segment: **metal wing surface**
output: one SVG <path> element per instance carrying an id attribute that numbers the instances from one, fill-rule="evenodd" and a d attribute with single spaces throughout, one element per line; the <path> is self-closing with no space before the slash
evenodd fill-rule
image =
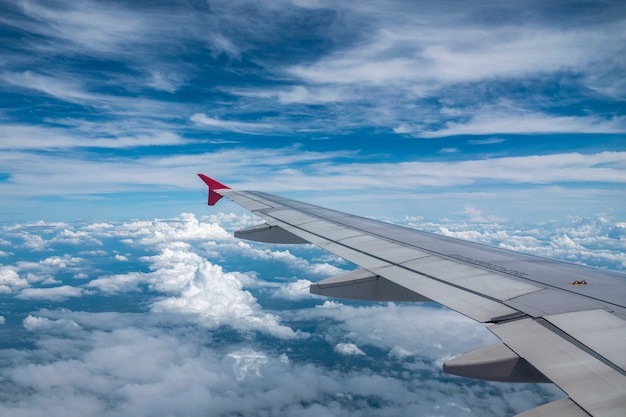
<path id="1" fill-rule="evenodd" d="M 261 192 L 234 190 L 210 178 L 199 174 L 209 188 L 209 204 L 213 205 L 223 196 L 242 206 L 264 219 L 266 223 L 236 232 L 236 237 L 270 243 L 312 243 L 357 265 L 360 269 L 321 281 L 311 286 L 311 292 L 334 297 L 383 301 L 434 301 L 484 324 L 503 342 L 455 358 L 444 364 L 444 371 L 453 374 L 478 379 L 509 382 L 552 382 L 561 388 L 569 397 L 522 413 L 518 417 L 568 416 L 626 417 L 626 277 L 620 273 L 557 261 L 424 232 L 348 214 Z"/>

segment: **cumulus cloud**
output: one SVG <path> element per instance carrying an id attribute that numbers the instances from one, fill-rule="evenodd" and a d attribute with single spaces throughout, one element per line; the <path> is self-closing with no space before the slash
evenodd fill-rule
<path id="1" fill-rule="evenodd" d="M 136 292 L 140 291 L 137 285 L 146 280 L 146 275 L 139 272 L 133 272 L 125 274 L 119 274 L 107 275 L 91 280 L 86 285 L 87 288 L 94 288 L 106 294 L 118 294 L 126 292 Z"/>
<path id="2" fill-rule="evenodd" d="M 102 242 L 94 238 L 86 231 L 76 231 L 65 229 L 56 235 L 51 241 L 61 243 L 77 245 L 86 244 L 102 246 Z"/>
<path id="3" fill-rule="evenodd" d="M 27 232 L 23 232 L 18 235 L 23 241 L 21 246 L 35 251 L 42 251 L 46 248 L 47 244 L 46 240 L 42 237 L 38 235 L 32 234 Z"/>
<path id="4" fill-rule="evenodd" d="M 470 206 L 464 206 L 464 212 L 469 218 L 470 222 L 490 222 L 494 223 L 506 221 L 506 219 L 497 217 L 492 215 L 484 216 L 482 211 L 477 209 L 476 207 Z"/>
<path id="5" fill-rule="evenodd" d="M 83 291 L 79 288 L 67 285 L 62 286 L 47 288 L 27 288 L 20 291 L 16 298 L 26 300 L 46 300 L 58 302 L 65 301 L 70 298 L 79 297 L 83 296 Z"/>
<path id="6" fill-rule="evenodd" d="M 515 251 L 574 262 L 587 264 L 592 266 L 622 270 L 626 267 L 625 242 L 620 233 L 622 222 L 607 219 L 601 216 L 593 218 L 573 218 L 565 222 L 552 222 L 522 226 L 491 215 L 486 216 L 473 208 L 465 211 L 473 220 L 469 222 L 449 222 L 445 224 L 437 224 L 420 221 L 403 220 L 399 222 L 413 227 L 460 239 L 474 241 Z"/>
<path id="7" fill-rule="evenodd" d="M 72 330 L 81 328 L 75 321 L 67 319 L 56 319 L 56 320 L 38 316 L 28 315 L 23 321 L 23 327 L 30 331 L 35 331 L 55 329 L 62 331 L 65 330 Z"/>
<path id="8" fill-rule="evenodd" d="M 135 221 L 124 223 L 113 230 L 107 231 L 107 235 L 112 236 L 129 238 L 141 245 L 156 245 L 164 243 L 180 241 L 213 240 L 233 240 L 234 238 L 217 222 L 209 222 L 201 221 L 192 213 L 183 213 L 176 218 L 165 220 L 156 219 L 152 221 Z"/>
<path id="9" fill-rule="evenodd" d="M 343 355 L 365 355 L 365 353 L 356 345 L 352 343 L 339 343 L 335 346 L 334 350 L 339 353 Z"/>
<path id="10" fill-rule="evenodd" d="M 318 296 L 310 293 L 309 289 L 311 284 L 314 282 L 306 279 L 299 279 L 293 282 L 288 282 L 280 284 L 272 294 L 273 298 L 274 297 L 292 300 L 299 300 L 307 298 L 313 298 Z"/>
<path id="11" fill-rule="evenodd" d="M 153 288 L 171 295 L 154 303 L 152 309 L 157 312 L 176 312 L 196 315 L 202 323 L 210 327 L 226 324 L 242 330 L 261 330 L 279 337 L 293 338 L 297 335 L 290 328 L 279 324 L 279 317 L 264 313 L 252 295 L 243 289 L 243 285 L 237 274 L 224 272 L 220 266 L 212 264 L 195 254 L 189 252 L 165 250 L 162 254 L 151 258 L 153 271 L 150 281 Z"/>
<path id="12" fill-rule="evenodd" d="M 152 303 L 152 310 L 156 312 L 185 314 L 190 315 L 207 327 L 214 328 L 224 325 L 229 325 L 237 329 L 246 331 L 259 330 L 280 337 L 290 338 L 296 336 L 295 332 L 287 326 L 281 325 L 277 316 L 263 312 L 256 300 L 249 292 L 243 289 L 244 274 L 225 272 L 221 266 L 213 264 L 185 247 L 180 247 L 174 242 L 171 246 L 163 249 L 159 255 L 145 257 L 144 261 L 148 262 L 152 271 L 148 273 L 135 272 L 105 276 L 93 280 L 85 285 L 89 288 L 94 288 L 110 295 L 130 291 L 139 291 L 138 284 L 148 284 L 151 289 L 165 295 Z"/>
<path id="13" fill-rule="evenodd" d="M 120 254 L 116 254 L 114 257 L 115 260 L 122 262 L 128 262 L 128 258 L 125 256 Z"/>
<path id="14" fill-rule="evenodd" d="M 288 250 L 275 250 L 254 246 L 246 242 L 238 242 L 237 249 L 254 259 L 259 259 L 279 261 L 288 265 L 292 268 L 304 273 L 321 278 L 332 276 L 345 271 L 327 262 L 311 262 L 304 258 L 296 256 Z"/>
<path id="15" fill-rule="evenodd" d="M 16 268 L 8 266 L 0 265 L 0 293 L 9 293 L 17 289 L 23 288 L 28 286 L 28 280 L 19 276 L 18 271 L 17 273 Z"/>

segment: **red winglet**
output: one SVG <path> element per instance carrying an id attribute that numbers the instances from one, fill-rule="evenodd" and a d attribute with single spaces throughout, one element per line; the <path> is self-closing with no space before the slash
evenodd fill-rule
<path id="1" fill-rule="evenodd" d="M 231 188 L 203 174 L 197 174 L 205 183 L 209 187 L 208 200 L 208 205 L 212 206 L 216 204 L 223 196 L 213 190 L 220 189 L 229 189 Z"/>

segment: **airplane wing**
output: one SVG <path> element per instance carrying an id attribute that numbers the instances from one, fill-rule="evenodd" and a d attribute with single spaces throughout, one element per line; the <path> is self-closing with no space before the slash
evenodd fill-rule
<path id="1" fill-rule="evenodd" d="M 485 347 L 450 360 L 443 367 L 447 373 L 478 379 L 507 382 L 553 382 L 569 396 L 525 412 L 516 417 L 626 417 L 626 276 L 621 273 L 562 262 L 428 233 L 357 216 L 261 192 L 234 190 L 204 175 L 198 175 L 209 186 L 209 204 L 213 206 L 221 197 L 226 197 L 264 219 L 266 223 L 235 232 L 235 237 L 269 243 L 312 243 L 357 265 L 360 269 L 323 280 L 310 287 L 312 293 L 336 297 L 380 301 L 435 301 L 479 322 L 490 324 L 489 328 L 503 343 Z"/>

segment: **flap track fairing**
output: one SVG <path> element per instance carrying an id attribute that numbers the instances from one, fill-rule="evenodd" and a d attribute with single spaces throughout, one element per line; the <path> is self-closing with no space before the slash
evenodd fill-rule
<path id="1" fill-rule="evenodd" d="M 362 269 L 360 269 L 325 279 L 310 286 L 310 293 L 339 298 L 371 301 L 422 302 L 431 300 L 415 292 L 382 277 Z"/>
<path id="2" fill-rule="evenodd" d="M 234 232 L 234 236 L 238 238 L 265 243 L 288 244 L 296 244 L 309 243 L 309 242 L 290 232 L 278 226 L 272 226 L 264 222 L 263 224 L 257 225 Z"/>
<path id="3" fill-rule="evenodd" d="M 444 363 L 443 368 L 444 372 L 450 374 L 469 378 L 489 381 L 504 382 L 543 383 L 552 382 L 527 361 L 519 356 L 504 344 L 501 343 L 484 347 L 457 357 Z"/>

